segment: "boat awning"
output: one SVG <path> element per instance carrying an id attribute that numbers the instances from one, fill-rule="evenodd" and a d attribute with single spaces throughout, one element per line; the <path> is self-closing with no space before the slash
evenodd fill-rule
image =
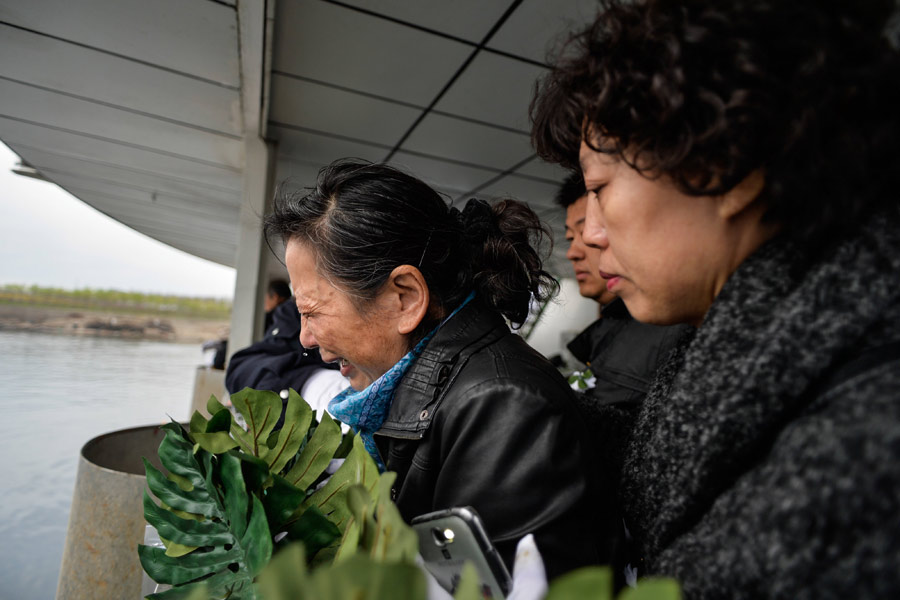
<path id="1" fill-rule="evenodd" d="M 0 5 L 0 138 L 42 175 L 100 211 L 145 234 L 190 253 L 224 265 L 235 266 L 245 163 L 245 137 L 257 135 L 273 144 L 276 183 L 291 178 L 292 184 L 309 185 L 320 166 L 345 155 L 394 163 L 425 179 L 455 200 L 510 195 L 528 202 L 561 232 L 562 216 L 551 201 L 564 172 L 537 159 L 529 144 L 527 110 L 535 79 L 545 71 L 546 53 L 565 31 L 588 21 L 595 5 L 592 1 L 526 0 L 455 0 L 451 2 L 415 0 L 283 0 L 278 2 L 221 0 L 1 0 Z"/>

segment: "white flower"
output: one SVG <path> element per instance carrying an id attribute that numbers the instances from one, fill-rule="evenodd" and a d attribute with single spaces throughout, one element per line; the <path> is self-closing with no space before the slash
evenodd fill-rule
<path id="1" fill-rule="evenodd" d="M 583 371 L 574 371 L 568 378 L 568 382 L 574 391 L 583 391 L 594 388 L 596 385 L 596 378 L 589 368 Z"/>

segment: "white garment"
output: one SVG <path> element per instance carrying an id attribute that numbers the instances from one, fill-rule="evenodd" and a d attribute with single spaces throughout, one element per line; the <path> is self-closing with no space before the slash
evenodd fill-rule
<path id="1" fill-rule="evenodd" d="M 336 370 L 322 368 L 315 371 L 306 381 L 299 392 L 306 402 L 320 415 L 327 409 L 328 402 L 349 386 L 349 381 Z"/>

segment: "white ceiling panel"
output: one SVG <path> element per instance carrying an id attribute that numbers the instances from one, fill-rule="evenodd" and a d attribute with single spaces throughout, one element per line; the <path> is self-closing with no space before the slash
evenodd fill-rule
<path id="1" fill-rule="evenodd" d="M 0 95 L 3 99 L 4 116 L 49 126 L 133 145 L 175 153 L 211 163 L 218 163 L 238 168 L 243 164 L 243 144 L 241 140 L 219 134 L 210 133 L 123 110 L 109 107 L 9 81 L 0 79 Z"/>
<path id="2" fill-rule="evenodd" d="M 275 75 L 272 81 L 270 120 L 278 123 L 298 126 L 360 140 L 392 144 L 398 141 L 422 111 L 397 104 L 288 77 Z"/>
<path id="3" fill-rule="evenodd" d="M 592 22 L 598 6 L 597 0 L 525 0 L 488 43 L 488 47 L 543 63 L 547 61 L 548 53 L 565 40 L 571 30 L 585 28 Z"/>
<path id="4" fill-rule="evenodd" d="M 403 145 L 402 149 L 423 153 L 436 157 L 451 159 L 477 166 L 483 165 L 498 170 L 507 170 L 533 153 L 528 136 L 485 126 L 436 114 L 429 114 L 413 132 Z"/>
<path id="5" fill-rule="evenodd" d="M 150 191 L 133 186 L 118 184 L 91 178 L 89 174 L 78 174 L 55 172 L 52 179 L 64 188 L 79 192 L 89 192 L 93 197 L 116 199 L 120 202 L 118 211 L 126 219 L 133 214 L 153 215 L 161 222 L 167 222 L 175 226 L 187 218 L 202 220 L 197 230 L 209 233 L 224 233 L 233 230 L 232 220 L 236 212 L 223 210 L 210 212 L 208 205 L 183 201 L 184 199 Z"/>
<path id="6" fill-rule="evenodd" d="M 535 210 L 553 207 L 553 199 L 556 192 L 556 186 L 547 183 L 513 175 L 508 175 L 478 192 L 482 196 L 497 198 L 507 197 L 528 202 Z"/>
<path id="7" fill-rule="evenodd" d="M 291 161 L 302 161 L 324 166 L 337 159 L 350 157 L 359 158 L 373 162 L 381 161 L 388 152 L 388 148 L 332 137 L 327 135 L 295 130 L 279 126 L 270 122 L 269 128 L 270 136 L 277 141 L 277 149 L 279 157 Z"/>
<path id="8" fill-rule="evenodd" d="M 185 202 L 210 208 L 228 206 L 239 209 L 241 200 L 240 192 L 225 193 L 218 189 L 212 189 L 196 183 L 181 181 L 131 168 L 118 167 L 59 155 L 59 154 L 30 150 L 27 154 L 27 162 L 47 177 L 55 180 L 55 173 L 77 175 L 114 184 L 137 188 L 157 195 L 162 194 L 180 199 Z"/>
<path id="9" fill-rule="evenodd" d="M 487 52 L 480 52 L 468 67 L 436 105 L 436 110 L 514 129 L 529 134 L 528 107 L 536 79 L 547 71 L 542 67 Z"/>
<path id="10" fill-rule="evenodd" d="M 464 165 L 411 154 L 400 151 L 391 159 L 391 164 L 421 179 L 430 185 L 440 189 L 455 198 L 460 194 L 475 188 L 497 175 L 496 171 L 489 169 Z"/>
<path id="11" fill-rule="evenodd" d="M 54 129 L 45 126 L 22 122 L 0 117 L 0 138 L 21 156 L 29 155 L 32 149 L 50 152 L 66 157 L 82 158 L 102 164 L 135 169 L 141 172 L 160 175 L 183 182 L 193 182 L 227 193 L 241 193 L 240 173 L 235 169 L 222 166 L 215 166 L 179 158 L 153 151 L 122 145 L 112 142 Z"/>
<path id="12" fill-rule="evenodd" d="M 196 246 L 209 250 L 197 255 L 222 264 L 229 265 L 234 263 L 238 228 L 236 219 L 222 219 L 209 224 L 209 215 L 198 215 L 184 209 L 183 205 L 173 202 L 173 207 L 164 211 L 149 203 L 132 201 L 120 194 L 94 191 L 91 187 L 79 187 L 80 180 L 60 180 L 60 186 L 99 211 L 121 221 L 120 214 L 125 216 L 130 227 L 182 249 L 186 246 Z M 152 228 L 167 239 L 146 232 L 147 228 Z M 183 246 L 172 242 L 179 239 L 183 239 Z"/>
<path id="13" fill-rule="evenodd" d="M 69 0 L 22 0 L 14 2 L 3 2 L 0 20 L 10 24 L 119 55 L 237 88 L 240 84 L 238 65 L 237 26 L 235 8 L 207 0 Z"/>
<path id="14" fill-rule="evenodd" d="M 6 78 L 121 107 L 215 131 L 240 136 L 240 97 L 237 91 L 203 81 L 125 59 L 0 24 L 0 72 Z"/>
<path id="15" fill-rule="evenodd" d="M 572 172 L 558 165 L 545 162 L 535 155 L 535 158 L 517 169 L 516 174 L 526 175 L 541 178 L 553 182 L 562 182 Z"/>
<path id="16" fill-rule="evenodd" d="M 318 173 L 323 165 L 313 164 L 287 160 L 281 156 L 276 167 L 276 194 L 297 191 L 306 188 L 314 188 Z"/>
<path id="17" fill-rule="evenodd" d="M 419 0 L 412 2 L 405 0 L 345 0 L 345 3 L 373 12 L 476 43 L 480 42 L 510 4 L 509 0 Z"/>
<path id="18" fill-rule="evenodd" d="M 277 3 L 275 27 L 273 69 L 426 107 L 473 50 L 468 45 L 432 35 L 409 27 L 367 15 L 341 6 L 314 0 L 294 0 Z"/>

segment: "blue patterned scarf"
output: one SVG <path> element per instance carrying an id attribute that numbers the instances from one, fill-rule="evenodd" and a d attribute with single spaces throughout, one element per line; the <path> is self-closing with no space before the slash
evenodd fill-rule
<path id="1" fill-rule="evenodd" d="M 333 398 L 327 406 L 330 414 L 360 434 L 367 450 L 374 459 L 381 473 L 386 469 L 372 435 L 382 426 L 388 414 L 396 387 L 410 366 L 414 362 L 437 331 L 464 306 L 474 298 L 475 293 L 471 292 L 459 306 L 434 329 L 430 332 L 409 352 L 389 370 L 363 390 L 359 391 L 348 388 Z"/>

